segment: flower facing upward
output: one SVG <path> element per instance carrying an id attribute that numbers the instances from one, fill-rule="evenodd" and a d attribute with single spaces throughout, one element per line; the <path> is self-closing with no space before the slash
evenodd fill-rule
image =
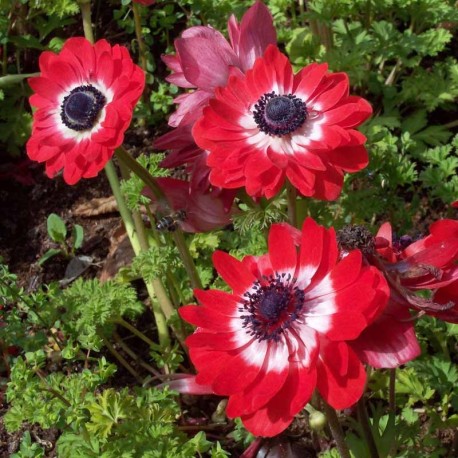
<path id="1" fill-rule="evenodd" d="M 216 252 L 213 259 L 216 269 L 232 289 L 232 294 L 216 290 L 202 291 L 196 289 L 195 294 L 202 305 L 191 305 L 181 308 L 180 313 L 184 319 L 197 326 L 195 333 L 187 339 L 191 358 L 198 372 L 195 379 L 188 376 L 171 383 L 172 388 L 191 393 L 212 392 L 229 397 L 227 413 L 231 417 L 240 417 L 248 430 L 258 436 L 273 436 L 283 431 L 309 400 L 316 387 L 328 404 L 339 409 L 349 407 L 359 399 L 364 389 L 365 369 L 347 342 L 356 338 L 385 304 L 388 292 L 383 278 L 375 268 L 363 266 L 361 252 L 355 251 L 339 262 L 334 231 L 319 226 L 311 219 L 306 219 L 301 233 L 286 224 L 273 225 L 269 234 L 269 253 L 260 257 L 247 256 L 241 262 L 223 252 Z"/>
<path id="2" fill-rule="evenodd" d="M 287 58 L 275 46 L 270 45 L 264 54 L 245 75 L 234 69 L 226 87 L 215 89 L 215 96 L 194 126 L 193 133 L 196 142 L 201 148 L 210 151 L 207 163 L 211 168 L 210 181 L 215 186 L 234 188 L 245 186 L 248 194 L 270 198 L 277 194 L 286 178 L 304 195 L 329 200 L 337 198 L 342 188 L 344 171 L 355 172 L 365 167 L 369 161 L 364 146 L 365 136 L 353 129 L 370 116 L 372 110 L 368 102 L 359 97 L 349 95 L 348 77 L 343 73 L 327 73 L 327 64 L 311 64 L 295 75 Z"/>
<path id="3" fill-rule="evenodd" d="M 62 168 L 64 180 L 69 184 L 74 184 L 82 178 L 94 177 L 102 169 L 113 154 L 115 148 L 121 145 L 124 133 L 130 123 L 134 107 L 142 93 L 144 85 L 144 75 L 142 69 L 133 63 L 126 48 L 116 45 L 112 47 L 106 40 L 100 40 L 93 46 L 85 38 L 78 37 L 67 40 L 59 55 L 49 52 L 42 53 L 39 60 L 41 76 L 28 79 L 29 83 L 35 93 L 30 97 L 30 104 L 37 108 L 33 118 L 32 135 L 27 144 L 27 154 L 33 160 L 46 163 L 46 172 L 49 177 L 54 177 Z"/>

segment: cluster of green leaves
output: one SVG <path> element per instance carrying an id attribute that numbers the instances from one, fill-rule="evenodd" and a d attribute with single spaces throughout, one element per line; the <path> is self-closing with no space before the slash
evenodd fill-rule
<path id="1" fill-rule="evenodd" d="M 144 388 L 137 388 L 132 392 L 126 388 L 118 391 L 112 388 L 102 389 L 102 385 L 115 373 L 115 366 L 106 362 L 105 358 L 99 358 L 96 365 L 77 373 L 66 374 L 62 372 L 44 374 L 46 359 L 44 352 L 27 353 L 25 358 L 18 358 L 12 368 L 11 377 L 6 395 L 10 406 L 3 423 L 10 432 L 19 430 L 24 423 L 36 424 L 44 428 L 57 427 L 61 433 L 56 445 L 58 456 L 64 458 L 111 458 L 126 457 L 163 458 L 200 456 L 204 452 L 215 458 L 222 458 L 228 456 L 219 444 L 207 441 L 203 432 L 190 439 L 177 428 L 176 421 L 182 415 L 174 393 L 166 389 L 160 390 Z M 25 433 L 17 458 L 43 456 L 44 450 L 30 440 L 30 436 Z"/>
<path id="2" fill-rule="evenodd" d="M 52 304 L 60 313 L 55 325 L 63 330 L 64 334 L 70 341 L 77 342 L 85 349 L 99 350 L 103 345 L 103 341 L 111 336 L 117 320 L 123 317 L 134 318 L 144 311 L 144 305 L 138 301 L 136 292 L 130 285 L 111 281 L 101 283 L 98 279 L 88 280 L 78 279 L 58 296 Z"/>
<path id="3" fill-rule="evenodd" d="M 395 226 L 405 229 L 411 227 L 411 219 L 425 211 L 421 198 L 427 199 L 429 205 L 449 203 L 456 199 L 458 189 L 456 177 L 457 163 L 455 159 L 456 139 L 449 142 L 456 123 L 456 112 L 453 103 L 458 98 L 458 61 L 449 51 L 453 35 L 451 29 L 458 19 L 458 12 L 453 1 L 441 0 L 384 1 L 372 0 L 343 1 L 314 0 L 308 3 L 308 10 L 303 17 L 306 21 L 302 27 L 289 27 L 286 48 L 293 62 L 299 67 L 314 61 L 327 61 L 331 70 L 347 72 L 354 92 L 358 92 L 372 102 L 375 116 L 362 129 L 368 138 L 369 166 L 358 174 L 347 176 L 345 190 L 338 203 L 340 209 L 332 206 L 325 210 L 312 204 L 312 210 L 330 224 L 342 224 L 350 221 L 367 222 L 389 217 Z"/>
<path id="4" fill-rule="evenodd" d="M 394 415 L 386 412 L 385 404 L 387 396 L 389 381 L 389 372 L 374 371 L 369 384 L 371 395 L 370 406 L 371 428 L 380 456 L 385 457 L 393 456 L 405 458 L 413 458 L 426 455 L 439 458 L 447 455 L 447 448 L 443 442 L 443 436 L 455 431 L 458 426 L 458 393 L 456 389 L 458 381 L 458 372 L 454 359 L 454 350 L 458 342 L 458 325 L 444 322 L 427 316 L 418 320 L 417 333 L 422 349 L 421 357 L 396 370 L 396 405 L 399 406 Z M 349 420 L 354 433 L 348 435 L 348 442 L 354 456 L 369 456 L 370 453 L 364 440 L 364 433 L 357 421 Z M 324 455 L 329 458 L 332 454 Z"/>
<path id="5" fill-rule="evenodd" d="M 82 226 L 78 224 L 75 224 L 72 229 L 72 237 L 71 241 L 67 241 L 67 229 L 64 220 L 58 215 L 52 212 L 47 219 L 47 232 L 52 241 L 59 245 L 59 248 L 51 248 L 39 259 L 38 264 L 41 265 L 51 258 L 57 255 L 62 255 L 68 258 L 70 258 L 75 255 L 75 251 L 82 246 L 84 235 L 84 231 Z"/>

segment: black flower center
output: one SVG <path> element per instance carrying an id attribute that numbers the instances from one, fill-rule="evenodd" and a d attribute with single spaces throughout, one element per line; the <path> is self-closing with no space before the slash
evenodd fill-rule
<path id="1" fill-rule="evenodd" d="M 276 276 L 267 278 L 262 282 L 258 281 L 254 284 L 252 291 L 244 294 L 246 298 L 243 305 L 239 310 L 247 313 L 241 316 L 243 323 L 242 327 L 246 328 L 248 333 L 260 341 L 267 340 L 271 340 L 278 341 L 282 333 L 289 327 L 291 323 L 297 319 L 304 304 L 304 292 L 295 286 L 296 279 L 291 279 L 291 275 L 281 274 L 283 275 L 276 274 Z"/>
<path id="2" fill-rule="evenodd" d="M 64 99 L 61 106 L 61 118 L 63 123 L 68 127 L 76 131 L 81 131 L 90 129 L 95 125 L 100 113 L 106 102 L 105 96 L 97 89 L 89 85 L 84 85 L 74 88 Z"/>
<path id="3" fill-rule="evenodd" d="M 293 132 L 303 125 L 307 117 L 307 111 L 305 103 L 300 99 L 292 94 L 284 95 L 278 95 L 274 92 L 263 94 L 254 106 L 253 117 L 259 129 L 266 134 L 273 136 L 282 136 Z"/>

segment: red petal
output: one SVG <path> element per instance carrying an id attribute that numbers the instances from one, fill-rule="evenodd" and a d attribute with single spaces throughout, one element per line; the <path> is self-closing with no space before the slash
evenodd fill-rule
<path id="1" fill-rule="evenodd" d="M 250 288 L 257 279 L 246 268 L 242 263 L 233 257 L 226 253 L 221 251 L 216 251 L 213 255 L 212 259 L 216 269 L 225 282 L 231 287 L 235 294 L 242 294 Z"/>
<path id="2" fill-rule="evenodd" d="M 278 273 L 289 273 L 294 277 L 297 261 L 297 254 L 295 245 L 291 236 L 290 230 L 283 225 L 277 224 L 273 224 L 269 232 L 269 237 L 268 241 L 270 258 L 273 270 Z"/>
<path id="3" fill-rule="evenodd" d="M 336 409 L 342 409 L 347 408 L 356 403 L 364 393 L 366 379 L 366 375 L 364 367 L 350 347 L 344 342 L 339 342 L 333 343 L 329 342 L 322 346 L 320 352 L 320 359 L 317 366 L 318 371 L 317 384 L 317 388 L 324 400 L 330 405 Z"/>

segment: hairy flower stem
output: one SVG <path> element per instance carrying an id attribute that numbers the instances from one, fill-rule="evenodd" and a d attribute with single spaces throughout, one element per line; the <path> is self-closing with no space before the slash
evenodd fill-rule
<path id="1" fill-rule="evenodd" d="M 286 188 L 287 196 L 288 214 L 288 218 L 289 222 L 293 227 L 297 227 L 297 213 L 296 209 L 297 197 L 297 192 L 295 187 L 287 180 Z"/>
<path id="2" fill-rule="evenodd" d="M 396 408 L 395 388 L 396 384 L 396 368 L 394 368 L 389 370 L 389 408 L 390 414 L 395 414 Z"/>
<path id="3" fill-rule="evenodd" d="M 111 160 L 105 166 L 106 174 L 110 184 L 112 191 L 117 203 L 120 214 L 125 226 L 127 234 L 136 256 L 142 251 L 148 249 L 148 246 L 142 243 L 141 236 L 138 232 L 138 224 L 136 225 L 133 217 L 126 204 L 121 192 L 118 175 Z M 166 346 L 170 345 L 170 339 L 166 322 L 163 313 L 155 304 L 154 298 L 156 292 L 153 285 L 146 283 L 148 293 L 151 299 L 154 314 L 158 331 L 159 339 L 161 345 Z M 91 21 L 91 9 L 90 0 L 78 0 L 81 10 L 84 33 L 87 40 L 94 44 L 94 39 Z M 159 303 L 163 306 L 157 294 Z M 125 154 L 130 157 L 126 152 Z"/>
<path id="4" fill-rule="evenodd" d="M 111 344 L 108 339 L 107 340 L 104 336 L 100 336 L 102 339 L 105 345 L 108 349 L 113 355 L 120 363 L 136 380 L 139 384 L 143 384 L 143 380 L 140 376 L 135 370 L 128 362 Z"/>
<path id="5" fill-rule="evenodd" d="M 365 403 L 365 398 L 364 393 L 357 404 L 357 412 L 358 420 L 362 428 L 364 437 L 367 445 L 369 449 L 370 457 L 373 458 L 379 458 L 379 454 L 377 448 L 372 432 L 369 420 Z"/>
<path id="6" fill-rule="evenodd" d="M 350 453 L 346 443 L 343 431 L 339 421 L 337 415 L 336 411 L 323 400 L 322 403 L 332 435 L 336 443 L 337 448 L 341 458 L 350 458 Z"/>
<path id="7" fill-rule="evenodd" d="M 84 34 L 85 37 L 90 43 L 94 44 L 94 37 L 92 28 L 91 17 L 91 5 L 90 0 L 77 0 L 80 7 L 82 17 Z"/>
<path id="8" fill-rule="evenodd" d="M 146 244 L 146 248 L 140 239 L 141 235 L 137 233 L 138 229 L 132 215 L 127 206 L 121 192 L 118 175 L 111 160 L 105 166 L 106 174 L 110 184 L 112 191 L 117 203 L 120 214 L 125 226 L 127 234 L 136 255 L 148 248 Z M 154 300 L 155 294 L 155 290 L 153 285 L 146 283 L 148 293 L 151 299 L 154 314 L 158 330 L 159 340 L 161 345 L 166 346 L 170 345 L 170 339 L 166 322 L 163 313 L 158 309 Z M 91 9 L 90 0 L 78 0 L 80 7 L 82 16 L 84 33 L 87 40 L 94 44 L 94 39 L 91 21 Z"/>

